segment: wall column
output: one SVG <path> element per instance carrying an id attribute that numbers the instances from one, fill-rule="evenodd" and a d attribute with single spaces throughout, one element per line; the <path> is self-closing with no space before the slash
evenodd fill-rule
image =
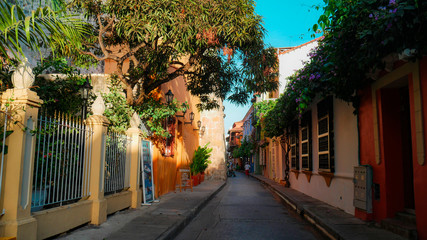
<path id="1" fill-rule="evenodd" d="M 139 127 L 140 122 L 140 118 L 135 112 L 131 120 L 131 127 L 126 131 L 127 135 L 131 140 L 130 149 L 130 190 L 132 194 L 131 207 L 134 208 L 140 208 L 142 201 L 142 192 L 140 186 L 140 154 L 141 136 L 142 132 Z"/>
<path id="2" fill-rule="evenodd" d="M 101 96 L 99 94 L 92 107 L 93 115 L 86 119 L 86 124 L 91 127 L 93 132 L 92 143 L 91 161 L 90 182 L 90 196 L 89 200 L 92 200 L 92 216 L 91 223 L 97 225 L 98 225 L 106 221 L 107 217 L 107 202 L 104 196 L 104 182 L 105 162 L 106 140 L 107 128 L 109 124 L 109 121 L 103 114 L 105 110 L 105 106 Z"/>
<path id="3" fill-rule="evenodd" d="M 200 146 L 204 146 L 205 144 L 210 143 L 209 147 L 213 149 L 210 159 L 212 162 L 206 170 L 205 174 L 208 179 L 222 180 L 226 180 L 226 158 L 225 147 L 224 124 L 224 113 L 222 109 L 222 103 L 220 99 L 216 99 L 220 104 L 219 109 L 210 110 L 201 112 L 201 118 L 202 126 L 205 126 L 205 131 L 201 137 L 200 142 Z"/>
<path id="4" fill-rule="evenodd" d="M 31 215 L 31 201 L 35 144 L 36 140 L 30 131 L 35 129 L 37 123 L 38 111 L 42 102 L 35 92 L 32 91 L 28 88 L 34 83 L 34 76 L 30 67 L 24 61 L 16 70 L 12 76 L 12 80 L 15 88 L 6 90 L 2 96 L 2 110 L 8 110 L 8 129 L 14 132 L 6 138 L 6 144 L 8 147 L 8 151 L 5 155 L 3 173 L 3 179 L 0 203 L 0 211 L 5 214 L 0 218 L 0 236 L 11 237 L 17 237 L 17 239 L 36 239 L 37 234 L 37 222 Z"/>

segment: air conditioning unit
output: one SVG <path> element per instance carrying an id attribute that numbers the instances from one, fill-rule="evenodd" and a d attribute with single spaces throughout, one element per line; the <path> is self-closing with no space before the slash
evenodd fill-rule
<path id="1" fill-rule="evenodd" d="M 358 166 L 354 167 L 354 198 L 353 203 L 355 207 L 359 209 L 364 210 L 368 213 L 372 213 L 372 192 L 373 176 L 372 167 L 368 165 L 364 165 L 362 166 Z"/>

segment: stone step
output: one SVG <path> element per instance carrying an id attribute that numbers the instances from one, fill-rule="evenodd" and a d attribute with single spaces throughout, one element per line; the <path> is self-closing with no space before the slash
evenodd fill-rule
<path id="1" fill-rule="evenodd" d="M 404 212 L 414 215 L 415 215 L 415 209 L 413 209 L 406 208 L 405 207 Z"/>
<path id="2" fill-rule="evenodd" d="M 389 218 L 381 221 L 381 227 L 387 230 L 402 236 L 408 239 L 412 240 L 416 240 L 418 239 L 417 234 L 416 225 L 412 223 L 400 220 L 401 219 L 393 218 Z"/>
<path id="3" fill-rule="evenodd" d="M 395 218 L 404 222 L 406 222 L 416 225 L 416 216 L 413 214 L 405 212 L 397 212 L 395 216 Z"/>

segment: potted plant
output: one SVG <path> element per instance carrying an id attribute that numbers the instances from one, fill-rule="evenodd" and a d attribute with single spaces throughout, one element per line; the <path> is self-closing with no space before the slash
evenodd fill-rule
<path id="1" fill-rule="evenodd" d="M 198 161 L 194 161 L 194 159 L 193 157 L 193 162 L 190 164 L 191 178 L 193 182 L 193 186 L 197 186 L 199 183 L 198 178 L 197 176 L 199 167 L 198 164 L 199 164 Z"/>
<path id="2" fill-rule="evenodd" d="M 195 151 L 195 152 L 192 163 L 190 165 L 190 170 L 192 171 L 192 175 L 195 176 L 196 181 L 199 183 L 201 179 L 199 178 L 203 178 L 204 181 L 204 172 L 208 166 L 211 162 L 209 158 L 213 149 L 208 147 L 209 143 L 204 146 L 205 147 L 201 147 L 199 146 Z"/>

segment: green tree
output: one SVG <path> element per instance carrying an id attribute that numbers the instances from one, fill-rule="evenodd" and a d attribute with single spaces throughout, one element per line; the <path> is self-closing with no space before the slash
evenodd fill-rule
<path id="1" fill-rule="evenodd" d="M 82 48 L 75 48 L 73 54 L 75 62 L 81 64 L 102 62 L 109 59 L 117 63 L 117 75 L 124 86 L 127 103 L 132 106 L 140 105 L 149 98 L 151 93 L 160 86 L 180 76 L 185 76 L 187 80 L 187 89 L 194 95 L 201 98 L 200 109 L 211 109 L 219 106 L 214 98 L 227 99 L 236 103 L 246 103 L 252 93 L 270 91 L 277 88 L 277 59 L 274 48 L 265 48 L 263 41 L 264 31 L 261 17 L 255 13 L 255 2 L 251 0 L 129 0 L 102 1 L 97 0 L 73 0 L 73 6 L 83 11 L 89 22 L 93 23 L 95 30 L 94 34 L 86 37 Z M 127 64 L 129 59 L 129 69 Z"/>
<path id="2" fill-rule="evenodd" d="M 250 140 L 246 137 L 245 137 L 242 142 L 241 145 L 238 150 L 238 156 L 243 158 L 247 158 L 251 156 L 252 156 L 254 148 L 254 146 L 251 140 Z"/>

